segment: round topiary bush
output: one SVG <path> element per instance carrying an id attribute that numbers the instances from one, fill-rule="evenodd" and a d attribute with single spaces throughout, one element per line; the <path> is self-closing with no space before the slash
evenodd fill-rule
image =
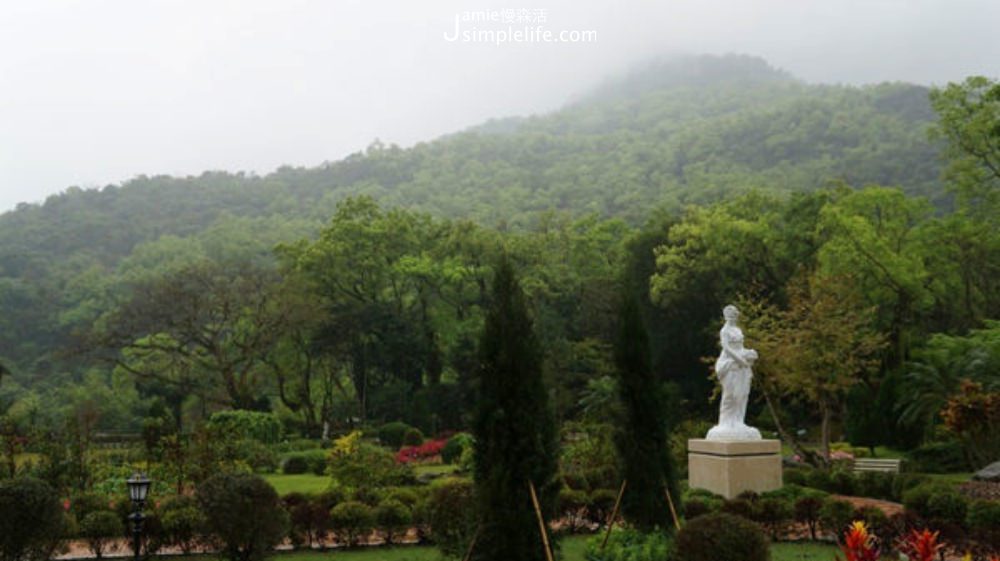
<path id="1" fill-rule="evenodd" d="M 207 529 L 222 542 L 225 556 L 234 561 L 257 561 L 264 558 L 270 550 L 285 537 L 289 524 L 288 517 L 274 488 L 258 475 L 242 473 L 220 473 L 206 480 L 197 489 L 197 501 L 207 521 Z"/>
<path id="2" fill-rule="evenodd" d="M 689 521 L 677 534 L 676 543 L 677 557 L 679 561 L 769 561 L 769 540 L 762 530 L 755 524 L 741 517 L 724 513 L 716 513 L 697 517 Z"/>
<path id="3" fill-rule="evenodd" d="M 826 499 L 820 510 L 820 522 L 823 529 L 830 534 L 838 536 L 854 521 L 855 508 L 850 502 L 838 499 Z"/>
<path id="4" fill-rule="evenodd" d="M 64 529 L 64 512 L 57 493 L 53 488 L 43 481 L 32 478 L 18 478 L 0 482 L 0 559 L 24 560 L 49 559 L 58 545 Z"/>
<path id="5" fill-rule="evenodd" d="M 283 473 L 287 475 L 292 475 L 303 474 L 309 471 L 309 464 L 304 456 L 297 454 L 287 456 L 282 462 L 281 468 Z"/>
<path id="6" fill-rule="evenodd" d="M 383 424 L 378 430 L 378 439 L 384 445 L 396 449 L 402 446 L 404 442 L 404 436 L 412 427 L 405 423 L 398 421 Z"/>
<path id="7" fill-rule="evenodd" d="M 447 442 L 441 453 L 443 461 L 448 464 L 455 464 L 460 458 L 463 451 L 473 445 L 473 437 L 467 433 L 458 433 L 451 437 Z"/>
<path id="8" fill-rule="evenodd" d="M 425 438 L 423 433 L 419 429 L 411 427 L 404 433 L 403 440 L 403 445 L 408 446 L 419 446 L 424 442 Z"/>
<path id="9" fill-rule="evenodd" d="M 477 522 L 475 514 L 475 496 L 472 482 L 464 479 L 450 478 L 435 482 L 428 497 L 423 515 L 425 521 L 430 529 L 430 537 L 436 546 L 446 555 L 460 556 L 465 553 L 477 529 Z"/>
<path id="10" fill-rule="evenodd" d="M 89 549 L 97 559 L 102 559 L 105 552 L 112 551 L 117 541 L 124 533 L 125 528 L 122 519 L 114 512 L 110 510 L 95 510 L 88 513 L 80 522 L 80 535 L 86 540 Z"/>
<path id="11" fill-rule="evenodd" d="M 374 510 L 374 516 L 376 524 L 385 534 L 385 543 L 392 545 L 394 536 L 401 531 L 405 531 L 406 527 L 412 522 L 412 512 L 410 508 L 398 500 L 392 499 L 386 499 L 379 503 Z"/>
<path id="12" fill-rule="evenodd" d="M 348 547 L 357 545 L 362 537 L 373 529 L 375 520 L 373 509 L 366 504 L 356 501 L 346 501 L 332 508 L 330 512 L 329 522 L 331 527 L 337 535 L 339 541 Z"/>

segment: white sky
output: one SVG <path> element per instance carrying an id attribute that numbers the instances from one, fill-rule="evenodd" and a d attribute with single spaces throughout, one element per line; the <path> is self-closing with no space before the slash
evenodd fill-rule
<path id="1" fill-rule="evenodd" d="M 375 139 L 407 145 L 496 117 L 549 111 L 602 79 L 650 56 L 674 53 L 744 53 L 762 56 L 772 64 L 809 81 L 862 83 L 895 80 L 938 84 L 976 74 L 1000 77 L 1000 2 L 993 0 L 616 0 L 389 1 L 231 0 L 0 0 L 0 212 L 22 201 L 36 202 L 71 185 L 91 187 L 120 182 L 138 174 L 196 174 L 209 169 L 266 173 L 281 165 L 315 165 L 360 150 Z M 551 44 L 529 43 L 488 44 L 445 41 L 459 12 L 522 8 L 546 10 L 546 30 L 596 30 L 597 42 Z M 485 30 L 507 26 L 465 23 Z"/>

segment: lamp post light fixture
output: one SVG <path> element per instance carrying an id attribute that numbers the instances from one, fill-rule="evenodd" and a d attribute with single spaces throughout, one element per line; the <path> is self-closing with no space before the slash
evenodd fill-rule
<path id="1" fill-rule="evenodd" d="M 151 484 L 151 481 L 144 473 L 136 472 L 127 480 L 129 495 L 133 505 L 133 511 L 128 517 L 132 524 L 133 541 L 134 559 L 138 561 L 141 557 L 141 537 L 143 522 L 145 517 L 142 511 L 146 501 Z"/>

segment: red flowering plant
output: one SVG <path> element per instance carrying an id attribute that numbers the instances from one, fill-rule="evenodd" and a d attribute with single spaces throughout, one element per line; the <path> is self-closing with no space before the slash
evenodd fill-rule
<path id="1" fill-rule="evenodd" d="M 855 521 L 844 534 L 843 542 L 840 547 L 844 555 L 843 561 L 878 561 L 880 557 L 880 551 L 875 537 L 870 533 L 866 524 L 862 521 Z M 841 557 L 836 557 L 840 561 Z"/>
<path id="2" fill-rule="evenodd" d="M 440 455 L 443 449 L 447 443 L 447 439 L 437 439 L 433 440 L 429 440 L 419 445 L 415 446 L 404 447 L 397 452 L 395 458 L 398 463 L 407 463 L 426 460 Z"/>
<path id="3" fill-rule="evenodd" d="M 918 530 L 914 529 L 900 540 L 898 547 L 899 551 L 905 555 L 911 561 L 934 561 L 944 544 L 938 542 L 939 532 L 932 532 L 928 529 Z"/>

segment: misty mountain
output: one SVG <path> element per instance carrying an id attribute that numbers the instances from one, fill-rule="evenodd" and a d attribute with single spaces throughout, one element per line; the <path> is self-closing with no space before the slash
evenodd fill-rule
<path id="1" fill-rule="evenodd" d="M 273 244 L 311 234 L 329 217 L 338 201 L 352 195 L 367 194 L 387 205 L 400 205 L 448 217 L 472 219 L 491 226 L 529 228 L 542 212 L 595 213 L 640 224 L 656 206 L 676 213 L 686 204 L 711 202 L 751 188 L 787 192 L 816 189 L 832 182 L 893 185 L 938 201 L 942 196 L 938 148 L 927 139 L 927 128 L 934 119 L 924 87 L 907 84 L 885 84 L 863 87 L 806 84 L 752 56 L 703 57 L 662 60 L 644 65 L 587 93 L 552 114 L 495 120 L 406 149 L 378 142 L 344 159 L 309 168 L 284 167 L 264 176 L 210 171 L 196 177 L 143 176 L 98 190 L 72 188 L 39 204 L 24 204 L 0 217 L 0 336 L 34 341 L 39 349 L 54 346 L 98 308 L 91 282 L 85 295 L 76 288 L 84 277 L 153 266 L 162 258 L 152 251 L 135 252 L 147 241 L 210 237 L 217 253 L 247 252 L 265 255 Z"/>

